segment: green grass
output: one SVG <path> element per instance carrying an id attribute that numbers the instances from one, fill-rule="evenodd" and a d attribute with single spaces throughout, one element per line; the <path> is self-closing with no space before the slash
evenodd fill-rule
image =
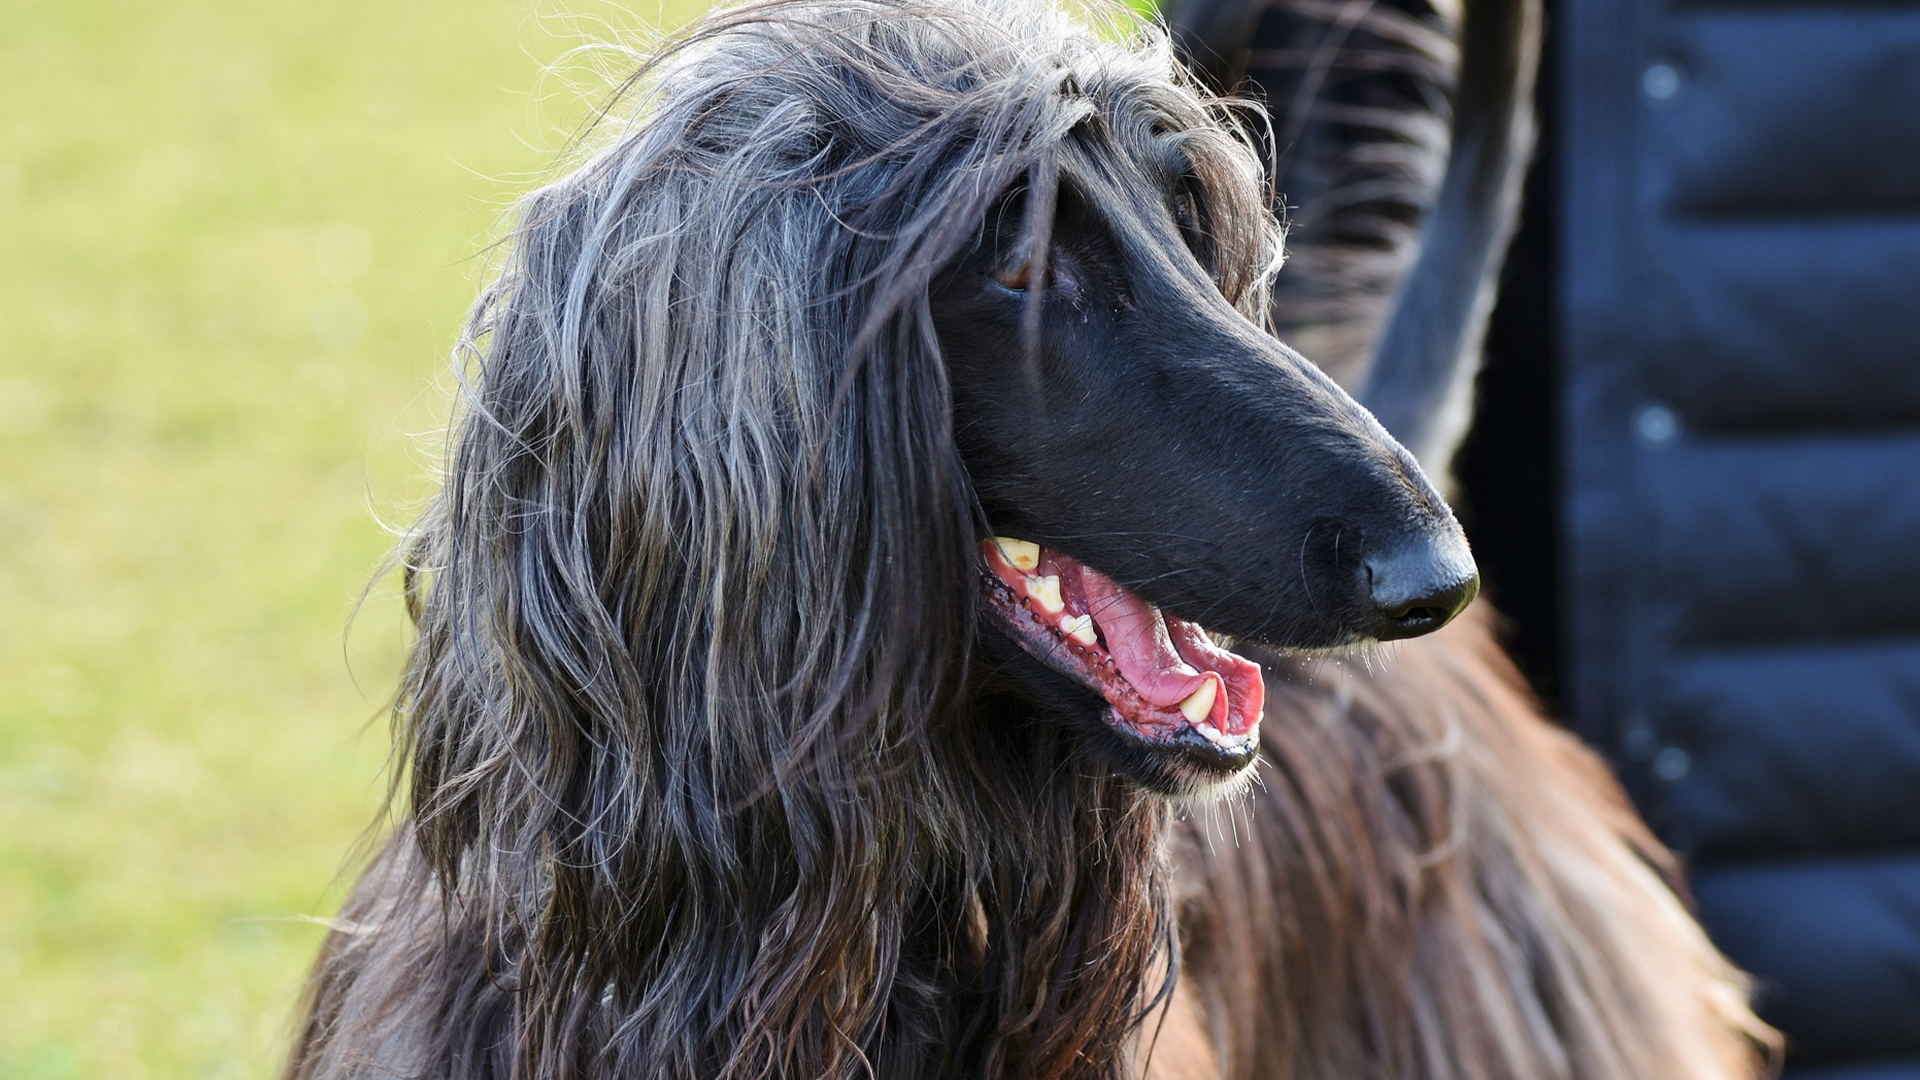
<path id="1" fill-rule="evenodd" d="M 414 438 L 443 422 L 448 349 L 484 266 L 475 257 L 508 202 L 551 158 L 584 105 L 540 68 L 574 43 L 575 26 L 539 20 L 524 0 L 123 2 L 31 0 L 7 6 L 0 41 L 0 519 L 0 1079 L 268 1076 L 281 1057 L 302 972 L 344 887 L 338 871 L 379 806 L 387 732 L 381 712 L 406 640 L 392 590 L 377 591 L 348 639 L 344 633 L 354 600 L 390 544 L 374 514 L 404 520 L 429 486 L 434 444 Z M 588 9 L 626 28 L 652 21 L 608 9 Z"/>

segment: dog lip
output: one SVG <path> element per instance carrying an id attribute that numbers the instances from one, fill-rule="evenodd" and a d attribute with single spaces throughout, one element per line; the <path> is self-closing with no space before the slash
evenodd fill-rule
<path id="1" fill-rule="evenodd" d="M 1200 626 L 1168 615 L 1098 572 L 1061 552 L 1042 548 L 1037 561 L 1029 549 L 1018 552 L 1031 567 L 1017 569 L 1008 558 L 1007 538 L 982 541 L 980 572 L 988 606 L 1009 636 L 1042 662 L 1099 693 L 1107 701 L 1106 723 L 1133 743 L 1158 750 L 1175 751 L 1198 767 L 1229 774 L 1243 770 L 1256 754 L 1265 689 L 1258 665 L 1215 644 Z M 1094 643 L 1065 632 L 1088 614 L 1100 633 Z M 1208 709 L 1205 697 L 1195 693 L 1211 679 L 1219 691 Z M 1035 583 L 1047 582 L 1035 596 Z"/>
<path id="2" fill-rule="evenodd" d="M 1176 752 L 1190 763 L 1205 770 L 1226 774 L 1237 774 L 1252 764 L 1258 754 L 1259 744 L 1257 733 L 1253 732 L 1238 736 L 1225 736 L 1218 741 L 1195 728 L 1191 727 L 1163 740 L 1142 740 L 1146 745 Z M 1133 734 L 1122 725 L 1123 734 Z M 1112 724 L 1118 718 L 1110 718 Z"/>

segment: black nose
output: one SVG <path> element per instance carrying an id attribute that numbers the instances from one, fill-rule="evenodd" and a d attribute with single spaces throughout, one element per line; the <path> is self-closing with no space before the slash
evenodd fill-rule
<path id="1" fill-rule="evenodd" d="M 1436 538 L 1424 538 L 1369 555 L 1363 559 L 1376 616 L 1375 638 L 1384 641 L 1414 637 L 1439 629 L 1464 610 L 1479 593 L 1479 580 L 1476 567 L 1464 539 L 1456 532 Z"/>

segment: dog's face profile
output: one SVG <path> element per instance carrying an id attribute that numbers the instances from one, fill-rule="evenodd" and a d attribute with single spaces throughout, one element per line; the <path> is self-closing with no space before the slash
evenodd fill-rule
<path id="1" fill-rule="evenodd" d="M 1265 333 L 1223 296 L 1208 191 L 1176 135 L 1092 120 L 1078 126 L 1063 145 L 1051 199 L 1025 187 L 1009 193 L 987 217 L 978 242 L 934 282 L 931 308 L 952 381 L 955 437 L 993 535 L 980 543 L 990 653 L 1001 681 L 1084 729 L 1090 743 L 1139 783 L 1167 794 L 1206 794 L 1242 776 L 1255 758 L 1264 692 L 1260 668 L 1212 639 L 1214 634 L 1287 649 L 1319 649 L 1414 636 L 1442 626 L 1475 597 L 1478 580 L 1458 524 L 1408 453 L 1315 366 Z"/>

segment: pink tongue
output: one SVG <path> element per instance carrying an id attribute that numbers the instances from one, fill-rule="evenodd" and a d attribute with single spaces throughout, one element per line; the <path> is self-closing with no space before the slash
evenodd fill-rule
<path id="1" fill-rule="evenodd" d="M 1082 564 L 1080 568 L 1082 587 L 1090 613 L 1105 640 L 1108 652 L 1126 679 L 1149 704 L 1170 710 L 1194 692 L 1207 677 L 1184 661 L 1174 647 L 1161 613 L 1095 570 Z"/>

